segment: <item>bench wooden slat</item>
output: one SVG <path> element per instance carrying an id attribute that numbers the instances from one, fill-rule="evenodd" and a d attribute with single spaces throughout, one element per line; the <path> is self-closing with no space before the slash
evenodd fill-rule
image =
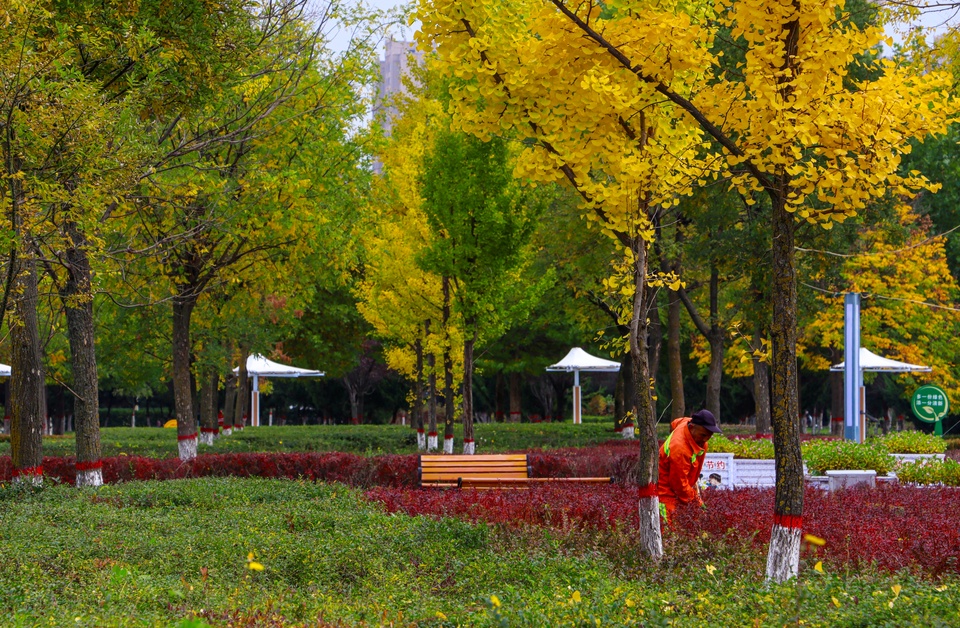
<path id="1" fill-rule="evenodd" d="M 523 479 L 529 477 L 530 469 L 527 454 L 483 454 L 479 455 L 421 455 L 418 473 L 421 487 L 456 487 L 461 477 L 488 479 L 496 478 Z"/>

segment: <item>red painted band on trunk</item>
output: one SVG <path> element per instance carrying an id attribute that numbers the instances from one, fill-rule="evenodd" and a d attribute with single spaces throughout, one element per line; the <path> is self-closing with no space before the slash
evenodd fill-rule
<path id="1" fill-rule="evenodd" d="M 96 461 L 88 462 L 76 462 L 75 467 L 76 471 L 88 471 L 92 470 L 101 469 L 103 465 L 101 459 Z"/>
<path id="2" fill-rule="evenodd" d="M 191 433 L 193 434 L 185 435 L 178 435 L 178 441 L 183 441 L 192 440 L 197 438 L 197 433 Z"/>
<path id="3" fill-rule="evenodd" d="M 232 427 L 235 429 L 239 430 L 243 429 L 243 425 L 239 424 L 236 424 Z"/>
<path id="4" fill-rule="evenodd" d="M 218 428 L 212 428 L 202 427 L 201 429 L 201 433 L 211 433 L 215 434 L 219 432 Z"/>
<path id="5" fill-rule="evenodd" d="M 417 429 L 417 433 L 419 434 L 423 434 L 424 433 L 424 429 L 420 428 L 421 429 Z"/>
<path id="6" fill-rule="evenodd" d="M 473 443 L 474 441 L 474 439 L 464 439 L 463 442 L 466 443 Z"/>
<path id="7" fill-rule="evenodd" d="M 19 468 L 15 468 L 12 473 L 13 477 L 24 476 L 43 476 L 43 469 L 42 465 L 38 466 Z"/>
<path id="8" fill-rule="evenodd" d="M 651 483 L 647 485 L 639 488 L 638 498 L 647 498 L 654 497 L 658 495 L 657 484 Z"/>
<path id="9" fill-rule="evenodd" d="M 438 435 L 438 433 L 436 432 L 430 432 L 429 431 L 428 436 L 433 437 L 437 437 Z"/>
<path id="10" fill-rule="evenodd" d="M 796 515 L 783 515 L 774 513 L 774 524 L 783 527 L 793 529 L 798 529 L 802 528 L 802 516 Z"/>

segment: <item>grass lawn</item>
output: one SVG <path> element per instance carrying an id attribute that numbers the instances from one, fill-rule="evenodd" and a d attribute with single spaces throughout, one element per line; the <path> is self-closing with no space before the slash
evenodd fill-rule
<path id="1" fill-rule="evenodd" d="M 632 530 L 608 527 L 471 523 L 458 519 L 390 514 L 356 490 L 341 485 L 283 480 L 209 478 L 166 482 L 136 482 L 82 490 L 62 485 L 35 491 L 0 486 L 0 611 L 7 626 L 203 626 L 395 625 L 450 626 L 646 625 L 712 626 L 927 626 L 960 624 L 960 581 L 952 574 L 938 579 L 871 569 L 817 572 L 806 558 L 800 582 L 769 587 L 762 584 L 764 550 L 748 540 L 721 534 L 695 539 L 666 536 L 667 558 L 658 569 L 639 558 Z"/>
<path id="2" fill-rule="evenodd" d="M 199 445 L 199 453 L 338 451 L 373 455 L 387 453 L 413 454 L 417 452 L 415 431 L 408 427 L 389 425 L 312 425 L 247 428 L 217 441 L 213 447 Z M 477 453 L 492 453 L 522 450 L 589 446 L 619 437 L 609 417 L 588 417 L 583 424 L 561 423 L 502 423 L 476 424 L 475 431 Z M 177 455 L 176 431 L 172 429 L 154 428 L 101 428 L 102 456 L 135 455 L 156 458 L 173 457 Z M 43 438 L 43 453 L 47 456 L 75 455 L 74 435 L 69 435 Z M 750 426 L 725 426 L 726 433 L 747 433 L 753 430 Z M 10 455 L 9 436 L 0 440 L 0 455 Z M 456 425 L 455 450 L 460 451 L 462 444 L 462 426 Z M 665 438 L 670 425 L 661 423 L 658 429 L 659 438 Z"/>

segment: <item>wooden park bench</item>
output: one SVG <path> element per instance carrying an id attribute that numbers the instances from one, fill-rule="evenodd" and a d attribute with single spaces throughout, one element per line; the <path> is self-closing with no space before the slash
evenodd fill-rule
<path id="1" fill-rule="evenodd" d="M 531 468 L 526 454 L 487 454 L 485 455 L 421 455 L 418 474 L 421 487 L 439 487 L 469 489 L 516 488 L 526 488 L 531 484 L 549 482 L 571 482 L 610 483 L 612 478 L 606 477 L 557 478 L 530 478 Z"/>

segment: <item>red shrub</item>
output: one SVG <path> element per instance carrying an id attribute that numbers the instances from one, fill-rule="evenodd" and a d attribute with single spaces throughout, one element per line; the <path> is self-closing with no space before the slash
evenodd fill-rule
<path id="1" fill-rule="evenodd" d="M 417 456 L 390 455 L 371 457 L 341 453 L 234 453 L 230 454 L 205 454 L 185 463 L 176 458 L 156 459 L 133 456 L 120 456 L 103 459 L 103 478 L 106 483 L 136 480 L 161 480 L 211 476 L 307 478 L 324 481 L 337 481 L 356 486 L 412 486 L 416 484 Z M 68 484 L 75 483 L 74 457 L 57 458 L 45 457 L 43 463 L 45 475 Z M 10 457 L 0 457 L 0 481 L 11 481 L 13 468 Z"/>
<path id="2" fill-rule="evenodd" d="M 872 563 L 885 570 L 913 568 L 935 575 L 960 571 L 960 489 L 948 488 L 931 489 L 895 486 L 830 493 L 810 488 L 805 495 L 804 531 L 826 539 L 826 545 L 818 550 L 818 559 L 836 567 L 855 567 Z M 399 511 L 412 515 L 447 516 L 507 525 L 532 524 L 561 529 L 584 527 L 599 529 L 637 525 L 637 488 L 617 485 L 545 485 L 519 491 L 404 490 L 377 487 L 366 492 L 368 498 L 382 502 L 389 512 Z M 757 551 L 765 551 L 772 524 L 774 489 L 713 490 L 706 495 L 707 508 L 679 508 L 664 534 L 698 539 L 704 534 L 753 539 Z"/>

